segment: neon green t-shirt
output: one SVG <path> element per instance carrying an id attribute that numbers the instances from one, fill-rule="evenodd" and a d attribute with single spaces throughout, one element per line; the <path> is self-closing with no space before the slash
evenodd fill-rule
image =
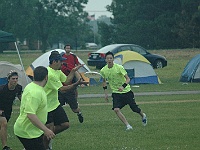
<path id="1" fill-rule="evenodd" d="M 60 70 L 55 70 L 49 67 L 47 67 L 48 71 L 48 80 L 46 85 L 45 85 L 44 89 L 47 95 L 47 106 L 48 112 L 49 112 L 57 108 L 60 104 L 59 100 L 58 99 L 58 89 L 62 87 L 62 82 L 65 82 L 67 78 L 67 76 Z"/>
<path id="2" fill-rule="evenodd" d="M 108 65 L 104 66 L 100 71 L 100 73 L 104 79 L 105 79 L 109 82 L 110 88 L 111 88 L 113 93 L 126 93 L 130 91 L 131 89 L 129 84 L 126 86 L 122 92 L 118 91 L 118 88 L 123 85 L 124 82 L 125 84 L 126 78 L 124 77 L 127 73 L 125 69 L 124 69 L 122 65 L 116 64 L 114 64 L 112 68 L 108 68 Z"/>
<path id="3" fill-rule="evenodd" d="M 37 116 L 41 122 L 45 124 L 47 120 L 47 97 L 43 87 L 40 86 L 32 82 L 26 86 L 22 95 L 21 103 L 20 108 L 20 114 L 17 119 L 14 125 L 14 134 L 20 137 L 29 139 L 31 138 L 35 138 L 40 137 L 43 133 L 43 131 L 38 128 L 30 122 L 30 121 L 27 117 L 27 113 L 33 114 L 37 115 Z"/>

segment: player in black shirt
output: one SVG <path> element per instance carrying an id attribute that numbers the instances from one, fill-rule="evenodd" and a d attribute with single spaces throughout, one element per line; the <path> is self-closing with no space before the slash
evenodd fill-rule
<path id="1" fill-rule="evenodd" d="M 18 74 L 16 71 L 12 71 L 8 74 L 7 79 L 8 77 L 8 83 L 0 86 L 0 132 L 1 132 L 0 136 L 2 144 L 3 150 L 11 150 L 11 148 L 7 146 L 7 124 L 11 116 L 12 110 L 13 101 L 14 101 L 17 96 L 19 100 L 21 100 L 22 88 L 22 86 L 18 84 Z"/>

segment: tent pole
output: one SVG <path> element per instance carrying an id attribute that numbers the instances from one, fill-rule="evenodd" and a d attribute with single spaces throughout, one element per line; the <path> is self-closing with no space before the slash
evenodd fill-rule
<path id="1" fill-rule="evenodd" d="M 17 48 L 18 57 L 19 57 L 22 68 L 24 74 L 28 85 L 29 82 L 28 81 L 28 78 L 25 72 L 24 66 L 23 65 L 22 60 L 20 56 L 19 50 L 16 42 L 14 42 L 15 44 L 16 50 Z"/>

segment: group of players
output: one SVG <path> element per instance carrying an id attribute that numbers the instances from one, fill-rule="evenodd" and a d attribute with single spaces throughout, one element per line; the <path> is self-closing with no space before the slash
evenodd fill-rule
<path id="1" fill-rule="evenodd" d="M 72 49 L 68 43 L 64 48 L 66 53 L 61 56 L 58 51 L 52 51 L 49 57 L 49 65 L 47 68 L 40 66 L 34 69 L 34 80 L 25 87 L 22 95 L 22 86 L 18 84 L 18 72 L 12 71 L 7 75 L 8 83 L 4 85 L 0 86 L 0 134 L 3 150 L 10 150 L 11 148 L 7 146 L 7 124 L 11 116 L 12 110 L 12 104 L 16 97 L 21 100 L 20 109 L 20 113 L 14 125 L 14 133 L 23 145 L 25 150 L 52 150 L 52 139 L 59 133 L 69 128 L 69 120 L 65 111 L 62 106 L 68 104 L 73 112 L 77 114 L 80 123 L 83 123 L 83 116 L 77 102 L 78 93 L 77 90 L 77 86 L 84 84 L 88 84 L 88 82 L 83 81 L 81 76 L 78 72 L 78 69 L 84 65 L 79 64 L 77 57 L 69 51 Z M 114 63 L 114 57 L 113 53 L 109 52 L 106 55 L 106 59 L 107 65 L 101 69 L 100 73 L 103 78 L 103 87 L 105 94 L 105 99 L 108 100 L 107 87 L 107 80 L 112 90 L 113 110 L 119 118 L 126 126 L 126 130 L 131 130 L 132 126 L 128 122 L 120 110 L 126 105 L 128 104 L 132 110 L 140 115 L 144 126 L 147 124 L 147 117 L 137 105 L 134 99 L 134 95 L 129 84 L 130 80 L 124 68 L 120 65 Z"/>

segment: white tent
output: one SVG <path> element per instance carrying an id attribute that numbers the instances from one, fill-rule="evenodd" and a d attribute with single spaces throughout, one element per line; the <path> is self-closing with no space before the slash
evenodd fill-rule
<path id="1" fill-rule="evenodd" d="M 56 49 L 49 51 L 45 53 L 40 56 L 27 68 L 26 73 L 30 78 L 30 76 L 33 77 L 33 71 L 36 67 L 40 66 L 44 66 L 45 67 L 49 66 L 49 57 L 52 51 L 56 50 L 57 51 L 61 54 L 61 55 L 65 53 L 65 50 L 61 49 Z M 89 79 L 84 76 L 84 73 L 88 71 L 90 71 L 90 70 L 84 62 L 77 56 L 78 60 L 80 64 L 84 64 L 85 65 L 78 70 L 81 74 L 85 81 L 89 81 Z"/>
<path id="2" fill-rule="evenodd" d="M 29 80 L 25 73 L 24 67 L 22 61 L 19 51 L 16 41 L 16 40 L 13 35 L 14 34 L 10 33 L 0 30 L 0 43 L 5 43 L 14 42 L 18 55 L 20 61 L 21 67 L 21 69 L 24 74 L 25 79 L 27 84 L 29 83 Z"/>
<path id="3" fill-rule="evenodd" d="M 21 86 L 22 84 L 22 86 L 24 89 L 26 85 L 32 81 L 25 75 L 21 65 L 19 64 L 13 64 L 9 62 L 5 61 L 0 61 L 0 75 L 1 83 L 6 83 L 7 81 L 7 74 L 12 70 L 16 70 L 14 71 L 18 72 L 18 82 Z M 28 83 L 27 81 L 28 79 Z"/>

